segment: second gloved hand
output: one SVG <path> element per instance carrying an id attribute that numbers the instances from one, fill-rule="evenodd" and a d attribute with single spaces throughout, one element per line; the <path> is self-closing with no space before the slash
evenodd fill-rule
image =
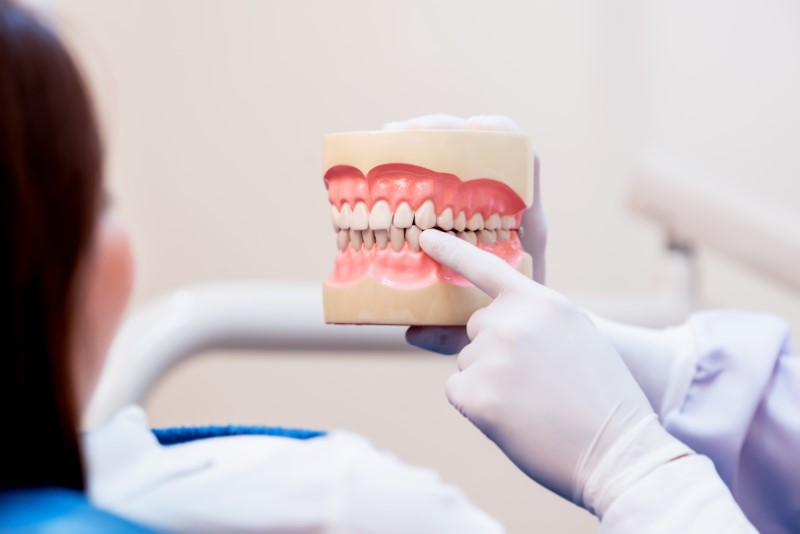
<path id="1" fill-rule="evenodd" d="M 470 342 L 458 356 L 459 371 L 449 379 L 446 392 L 451 403 L 500 447 L 509 458 L 529 476 L 555 492 L 601 516 L 617 496 L 664 463 L 693 453 L 690 449 L 667 434 L 618 354 L 582 312 L 559 294 L 526 278 L 499 258 L 445 233 L 429 230 L 422 233 L 419 244 L 427 254 L 463 275 L 495 300 L 489 306 L 474 313 L 466 327 Z M 423 328 L 409 329 L 408 340 L 414 344 L 441 351 Z"/>

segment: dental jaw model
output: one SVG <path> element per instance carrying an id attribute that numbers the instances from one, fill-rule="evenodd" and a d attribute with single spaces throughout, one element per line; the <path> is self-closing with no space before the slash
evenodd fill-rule
<path id="1" fill-rule="evenodd" d="M 498 256 L 527 276 L 531 276 L 531 258 L 522 248 L 518 234 L 522 213 L 533 201 L 533 153 L 530 136 L 518 132 L 451 130 L 405 130 L 331 134 L 325 137 L 323 155 L 324 175 L 338 250 L 333 272 L 324 284 L 323 292 L 325 320 L 329 323 L 425 325 L 464 325 L 474 311 L 489 304 L 489 298 L 456 273 L 440 265 L 419 249 L 419 235 L 426 229 L 433 228 L 448 232 Z"/>

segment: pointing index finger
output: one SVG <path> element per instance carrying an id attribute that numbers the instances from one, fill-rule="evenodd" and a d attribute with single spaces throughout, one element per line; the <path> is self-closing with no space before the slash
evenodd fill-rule
<path id="1" fill-rule="evenodd" d="M 456 237 L 437 230 L 430 229 L 424 231 L 420 236 L 420 245 L 424 252 L 440 263 L 457 272 L 491 297 L 495 298 L 502 293 L 507 291 L 530 288 L 533 284 L 527 278 L 498 257 Z"/>

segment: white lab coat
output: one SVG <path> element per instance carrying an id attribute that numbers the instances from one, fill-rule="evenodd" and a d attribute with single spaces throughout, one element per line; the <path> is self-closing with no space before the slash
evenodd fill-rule
<path id="1" fill-rule="evenodd" d="M 90 499 L 99 507 L 153 528 L 173 532 L 211 533 L 278 532 L 307 533 L 503 533 L 501 525 L 471 504 L 459 489 L 443 483 L 434 471 L 409 466 L 390 454 L 376 449 L 363 438 L 348 432 L 337 431 L 305 441 L 271 436 L 242 436 L 214 438 L 162 447 L 149 430 L 145 414 L 140 407 L 131 406 L 119 411 L 107 425 L 84 436 Z"/>
<path id="2" fill-rule="evenodd" d="M 696 314 L 684 325 L 673 332 L 683 348 L 675 361 L 659 416 L 667 430 L 713 462 L 699 456 L 678 460 L 659 468 L 617 499 L 602 518 L 601 532 L 728 533 L 751 532 L 776 533 L 800 532 L 800 357 L 793 354 L 787 322 L 772 316 L 744 311 L 716 311 Z"/>

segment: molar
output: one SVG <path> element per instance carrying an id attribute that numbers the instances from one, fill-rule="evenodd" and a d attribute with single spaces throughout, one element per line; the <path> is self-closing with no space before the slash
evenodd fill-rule
<path id="1" fill-rule="evenodd" d="M 484 225 L 485 230 L 496 230 L 502 226 L 501 218 L 500 215 L 495 213 L 491 215 L 488 219 L 485 220 Z"/>
<path id="2" fill-rule="evenodd" d="M 496 231 L 497 233 L 497 239 L 500 240 L 506 240 L 510 239 L 510 230 L 501 228 Z"/>
<path id="3" fill-rule="evenodd" d="M 431 200 L 427 200 L 416 210 L 414 224 L 418 227 L 423 230 L 431 228 L 436 225 L 436 216 L 434 204 Z"/>
<path id="4" fill-rule="evenodd" d="M 420 228 L 415 225 L 405 231 L 405 240 L 408 242 L 411 249 L 418 252 L 420 249 L 419 241 L 419 237 L 422 232 Z"/>
<path id="5" fill-rule="evenodd" d="M 350 244 L 354 250 L 358 250 L 361 246 L 363 242 L 362 236 L 362 232 L 358 230 L 351 229 L 349 232 Z"/>
<path id="6" fill-rule="evenodd" d="M 389 236 L 392 248 L 396 251 L 402 250 L 403 245 L 405 241 L 404 230 L 395 226 L 391 226 L 389 233 Z"/>
<path id="7" fill-rule="evenodd" d="M 456 236 L 472 244 L 473 245 L 477 245 L 477 238 L 474 231 L 468 231 L 457 232 Z"/>
<path id="8" fill-rule="evenodd" d="M 365 203 L 359 201 L 354 208 L 352 213 L 350 227 L 354 230 L 365 230 L 368 228 L 369 216 Z"/>
<path id="9" fill-rule="evenodd" d="M 339 211 L 335 205 L 331 205 L 331 220 L 334 231 L 338 233 L 340 229 L 339 221 L 340 215 Z"/>
<path id="10" fill-rule="evenodd" d="M 381 250 L 385 249 L 389 241 L 389 236 L 387 230 L 375 230 L 374 233 L 375 241 Z"/>
<path id="11" fill-rule="evenodd" d="M 479 212 L 475 212 L 470 218 L 467 223 L 466 228 L 471 231 L 475 231 L 480 230 L 484 228 L 483 218 Z"/>
<path id="12" fill-rule="evenodd" d="M 454 221 L 453 217 L 453 213 L 451 208 L 447 208 L 438 216 L 437 221 L 437 226 L 446 231 L 452 230 Z"/>
<path id="13" fill-rule="evenodd" d="M 366 249 L 372 248 L 375 243 L 375 238 L 373 230 L 363 230 L 362 233 L 362 238 L 364 245 Z"/>
<path id="14" fill-rule="evenodd" d="M 514 216 L 507 215 L 502 217 L 501 221 L 501 225 L 503 229 L 507 230 L 512 229 L 515 225 L 516 221 Z"/>
<path id="15" fill-rule="evenodd" d="M 337 237 L 337 245 L 340 251 L 344 251 L 349 244 L 349 230 L 339 230 Z"/>
<path id="16" fill-rule="evenodd" d="M 497 240 L 497 235 L 495 231 L 489 230 L 484 230 L 477 231 L 477 240 L 484 244 L 489 245 L 493 245 Z"/>
<path id="17" fill-rule="evenodd" d="M 374 204 L 369 215 L 369 228 L 373 230 L 388 230 L 392 220 L 392 214 L 389 205 L 386 201 L 381 200 Z"/>
<path id="18" fill-rule="evenodd" d="M 457 232 L 463 232 L 466 227 L 466 217 L 464 212 L 460 211 L 457 215 L 454 221 L 453 229 Z"/>
<path id="19" fill-rule="evenodd" d="M 339 216 L 339 227 L 342 229 L 349 229 L 350 225 L 351 214 L 351 210 L 349 204 L 345 203 L 342 206 Z"/>
<path id="20" fill-rule="evenodd" d="M 397 208 L 393 218 L 392 226 L 399 228 L 408 228 L 414 223 L 414 213 L 407 202 L 401 202 Z"/>

